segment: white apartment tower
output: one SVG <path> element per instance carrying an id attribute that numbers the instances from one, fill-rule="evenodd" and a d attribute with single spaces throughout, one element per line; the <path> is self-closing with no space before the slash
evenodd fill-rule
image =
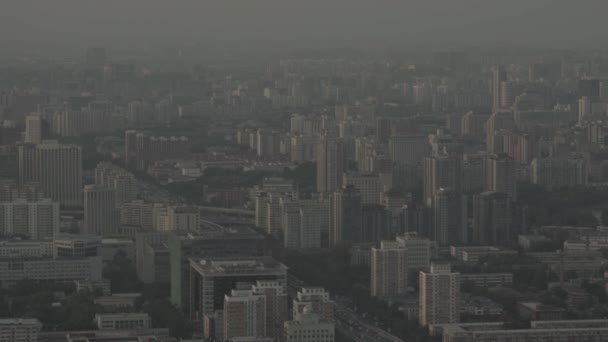
<path id="1" fill-rule="evenodd" d="M 430 324 L 439 324 L 458 323 L 460 319 L 459 300 L 460 302 L 460 273 L 452 272 L 449 264 L 432 264 L 429 272 L 420 272 L 419 279 L 419 322 L 420 326 L 427 326 Z"/>

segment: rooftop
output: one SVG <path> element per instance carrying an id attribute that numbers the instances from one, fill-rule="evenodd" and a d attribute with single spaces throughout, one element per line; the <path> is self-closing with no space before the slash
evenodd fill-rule
<path id="1" fill-rule="evenodd" d="M 242 274 L 267 274 L 286 273 L 288 268 L 271 257 L 261 257 L 257 258 L 228 258 L 216 259 L 190 258 L 190 264 L 192 268 L 201 275 L 210 276 L 235 275 Z"/>

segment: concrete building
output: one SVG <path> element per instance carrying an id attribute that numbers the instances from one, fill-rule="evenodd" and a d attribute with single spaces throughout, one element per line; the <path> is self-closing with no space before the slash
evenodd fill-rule
<path id="1" fill-rule="evenodd" d="M 288 296 L 285 285 L 278 281 L 257 281 L 252 287 L 252 292 L 261 294 L 264 296 L 265 306 L 265 328 L 266 332 L 265 336 L 271 337 L 276 341 L 282 340 L 283 327 L 283 323 L 288 320 Z"/>
<path id="2" fill-rule="evenodd" d="M 341 242 L 345 241 L 358 242 L 354 239 L 360 235 L 362 227 L 362 201 L 360 192 L 354 186 L 346 186 L 346 187 L 334 193 L 332 199 L 330 217 L 329 246 L 335 246 Z"/>
<path id="3" fill-rule="evenodd" d="M 342 184 L 345 186 L 352 186 L 360 192 L 361 196 L 361 203 L 364 205 L 376 205 L 381 203 L 381 196 L 386 189 L 385 188 L 381 178 L 377 175 L 344 174 Z"/>
<path id="4" fill-rule="evenodd" d="M 420 272 L 419 281 L 419 324 L 422 326 L 427 326 L 431 324 L 448 323 L 457 323 L 460 319 L 460 277 L 459 273 L 452 272 L 449 264 L 446 265 L 432 264 L 429 272 Z"/>
<path id="5" fill-rule="evenodd" d="M 114 189 L 109 188 L 98 185 L 87 185 L 84 189 L 84 233 L 89 234 L 103 236 L 111 236 L 117 234 L 119 230 L 118 216 L 120 214 L 116 208 L 116 194 Z"/>
<path id="6" fill-rule="evenodd" d="M 99 330 L 123 330 L 146 329 L 151 328 L 151 317 L 146 313 L 113 313 L 109 314 L 95 314 L 95 324 Z"/>
<path id="7" fill-rule="evenodd" d="M 371 272 L 371 278 L 370 293 L 372 297 L 389 298 L 387 297 L 397 296 L 406 292 L 408 284 L 408 269 L 407 250 L 400 244 L 396 241 L 382 241 L 379 248 L 373 247 L 371 250 L 371 258 L 370 262 Z"/>
<path id="8" fill-rule="evenodd" d="M 287 319 L 287 294 L 283 283 L 272 281 L 258 281 L 251 289 L 243 290 L 232 290 L 231 294 L 225 296 L 223 314 L 223 338 L 228 339 L 240 337 L 266 337 L 270 338 L 274 341 L 282 340 L 283 324 Z"/>
<path id="9" fill-rule="evenodd" d="M 432 239 L 440 244 L 463 243 L 468 241 L 468 230 L 467 201 L 466 196 L 458 192 L 448 188 L 442 188 L 435 192 L 433 202 Z"/>
<path id="10" fill-rule="evenodd" d="M 229 340 L 236 337 L 249 337 L 266 336 L 266 307 L 265 296 L 260 293 L 256 293 L 250 290 L 232 290 L 231 295 L 225 295 L 223 309 L 224 319 L 223 336 L 224 340 Z"/>
<path id="11" fill-rule="evenodd" d="M 0 319 L 0 340 L 10 342 L 37 342 L 39 339 L 39 334 L 43 324 L 38 319 L 32 318 L 6 318 L 4 319 Z"/>
<path id="12" fill-rule="evenodd" d="M 325 136 L 321 138 L 318 143 L 315 156 L 317 168 L 317 176 L 316 180 L 317 184 L 317 192 L 323 193 L 330 192 L 334 192 L 342 186 L 344 166 L 344 148 L 342 142 L 337 139 Z"/>
<path id="13" fill-rule="evenodd" d="M 512 222 L 511 198 L 506 193 L 494 192 L 484 192 L 484 193 L 473 196 L 473 241 L 480 244 L 499 245 L 507 244 L 514 239 L 515 235 L 513 231 Z"/>
<path id="14" fill-rule="evenodd" d="M 61 234 L 54 239 L 55 254 L 57 257 L 74 258 L 80 258 L 101 256 L 102 253 L 101 248 L 101 243 L 102 241 L 100 237 L 92 235 L 81 235 Z"/>
<path id="15" fill-rule="evenodd" d="M 44 141 L 39 145 L 27 144 L 22 144 L 18 146 L 18 153 L 19 183 L 22 185 L 28 183 L 35 183 L 39 184 L 46 196 L 66 206 L 78 206 L 82 205 L 82 152 L 80 146 L 59 144 L 57 141 Z"/>
<path id="16" fill-rule="evenodd" d="M 319 315 L 308 311 L 308 308 L 305 308 L 302 314 L 298 318 L 284 324 L 284 336 L 286 342 L 335 342 L 335 323 L 321 320 Z"/>
<path id="17" fill-rule="evenodd" d="M 52 239 L 55 235 L 59 233 L 60 219 L 60 207 L 59 202 L 52 201 L 51 199 L 42 199 L 34 201 L 29 201 L 25 199 L 16 199 L 12 201 L 0 202 L 0 235 L 5 236 L 20 236 L 27 237 L 33 240 Z"/>
<path id="18" fill-rule="evenodd" d="M 135 265 L 139 279 L 144 283 L 170 283 L 170 256 L 168 242 L 170 233 L 164 232 L 142 232 L 135 235 Z"/>
<path id="19" fill-rule="evenodd" d="M 15 239 L 17 240 L 6 240 L 0 241 L 0 258 L 32 258 L 53 257 L 55 254 L 55 245 L 53 241 L 45 240 L 47 241 L 38 241 Z"/>
<path id="20" fill-rule="evenodd" d="M 477 263 L 481 259 L 487 257 L 514 257 L 518 255 L 517 250 L 505 249 L 492 246 L 466 246 L 462 247 L 452 246 L 450 248 L 450 253 L 455 259 L 471 263 Z"/>
<path id="21" fill-rule="evenodd" d="M 430 262 L 432 255 L 432 247 L 433 243 L 427 238 L 423 238 L 414 233 L 407 233 L 397 237 L 396 240 L 407 252 L 407 259 L 408 269 L 415 272 L 424 271 L 428 271 L 430 267 Z"/>
<path id="22" fill-rule="evenodd" d="M 514 159 L 505 154 L 500 154 L 496 155 L 490 155 L 486 161 L 486 173 L 485 190 L 488 191 L 506 193 L 512 201 L 516 202 L 517 198 L 516 188 L 517 184 L 516 179 L 516 164 Z"/>
<path id="23" fill-rule="evenodd" d="M 190 258 L 190 274 L 189 291 L 192 295 L 189 307 L 191 318 L 203 317 L 203 315 L 211 315 L 214 311 L 223 309 L 223 296 L 231 290 L 237 288 L 238 283 L 262 281 L 270 281 L 278 283 L 286 293 L 287 279 L 287 267 L 273 259 L 269 257 L 256 258 L 251 256 L 242 258 L 214 258 L 210 259 L 196 258 Z"/>
<path id="24" fill-rule="evenodd" d="M 35 115 L 30 115 L 26 116 L 25 123 L 25 132 L 24 141 L 25 143 L 38 144 L 42 143 L 42 119 L 40 115 L 33 114 Z"/>
<path id="25" fill-rule="evenodd" d="M 256 152 L 259 157 L 273 157 L 279 155 L 280 137 L 279 132 L 270 130 L 262 129 L 257 130 L 257 141 Z"/>
<path id="26" fill-rule="evenodd" d="M 304 313 L 304 309 L 308 308 L 311 313 L 318 314 L 322 320 L 334 322 L 335 320 L 336 303 L 330 299 L 330 293 L 323 288 L 319 287 L 302 287 L 297 293 L 292 303 L 292 316 L 296 321 Z"/>
<path id="27" fill-rule="evenodd" d="M 464 342 L 487 341 L 499 342 L 522 341 L 537 341 L 558 342 L 581 341 L 601 341 L 608 336 L 608 320 L 560 320 L 558 321 L 532 321 L 529 329 L 510 329 L 505 327 L 504 323 L 477 323 L 443 324 L 434 325 L 430 328 L 432 335 L 442 336 L 442 342 Z"/>
<path id="28" fill-rule="evenodd" d="M 455 191 L 461 192 L 462 174 L 461 168 L 462 161 L 455 156 L 441 155 L 440 156 L 426 157 L 424 165 L 424 186 L 423 190 L 424 202 L 427 207 L 432 207 L 434 197 L 436 192 L 443 188 L 449 188 Z"/>
<path id="29" fill-rule="evenodd" d="M 130 203 L 136 199 L 136 179 L 131 173 L 126 170 L 111 163 L 103 162 L 98 164 L 95 170 L 95 184 L 115 190 L 115 202 L 116 208 L 121 208 L 125 203 Z"/>
<path id="30" fill-rule="evenodd" d="M 190 233 L 186 235 L 171 234 L 169 238 L 171 287 L 171 301 L 185 312 L 190 312 L 191 301 L 190 282 L 191 284 L 190 257 L 212 258 L 263 256 L 266 252 L 265 238 L 249 228 L 230 228 L 216 232 L 202 233 Z"/>
<path id="31" fill-rule="evenodd" d="M 199 229 L 200 221 L 200 213 L 199 209 L 195 207 L 179 206 L 169 206 L 167 213 L 167 218 L 169 226 L 168 230 L 172 231 L 181 232 L 194 232 Z"/>
<path id="32" fill-rule="evenodd" d="M 41 258 L 23 259 L 16 263 L 14 259 L 6 258 L 0 259 L 0 288 L 7 289 L 13 287 L 20 281 L 26 279 L 37 282 L 61 284 L 67 284 L 79 280 L 92 280 L 94 281 L 102 279 L 102 262 L 101 257 L 73 258 L 59 258 Z"/>
<path id="33" fill-rule="evenodd" d="M 153 211 L 154 205 L 141 200 L 136 200 L 122 204 L 120 211 L 120 223 L 123 228 L 130 231 L 150 231 L 154 230 L 153 220 Z"/>
<path id="34" fill-rule="evenodd" d="M 470 284 L 482 288 L 488 288 L 502 286 L 511 286 L 513 283 L 513 273 L 481 273 L 479 274 L 460 274 L 461 285 Z"/>
<path id="35" fill-rule="evenodd" d="M 587 162 L 582 158 L 574 156 L 565 158 L 537 158 L 533 159 L 530 165 L 530 181 L 534 184 L 542 186 L 550 190 L 559 188 L 586 185 L 588 181 L 588 173 Z"/>

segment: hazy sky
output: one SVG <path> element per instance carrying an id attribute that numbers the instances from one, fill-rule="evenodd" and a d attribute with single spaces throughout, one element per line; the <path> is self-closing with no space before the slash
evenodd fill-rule
<path id="1" fill-rule="evenodd" d="M 301 43 L 326 42 L 348 45 L 366 44 L 372 42 L 401 43 L 405 44 L 425 42 L 440 45 L 445 43 L 539 45 L 544 47 L 587 46 L 602 46 L 608 37 L 608 0 L 348 0 L 23 0 L 0 0 L 0 40 L 73 42 L 105 44 L 143 41 L 165 43 L 188 43 L 226 40 L 228 44 L 244 41 L 279 41 L 295 46 Z"/>

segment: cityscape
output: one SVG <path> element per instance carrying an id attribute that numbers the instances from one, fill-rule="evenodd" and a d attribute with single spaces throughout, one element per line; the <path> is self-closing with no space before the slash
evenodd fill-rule
<path id="1" fill-rule="evenodd" d="M 478 4 L 483 21 L 473 20 L 472 0 L 465 0 L 451 15 L 448 3 L 432 5 L 413 0 L 396 5 L 337 1 L 290 4 L 268 0 L 243 4 L 147 3 L 137 0 L 132 3 L 60 0 L 55 4 L 26 0 L 19 4 L 0 4 L 0 26 L 0 55 L 0 342 L 595 342 L 608 341 L 608 50 L 600 46 L 602 26 L 596 15 L 608 6 L 590 3 L 588 19 L 559 1 L 537 5 L 516 0 L 508 10 L 501 5 Z M 506 16 L 522 23 L 511 31 L 483 26 L 494 19 L 499 27 Z M 466 11 L 469 24 L 458 26 L 453 19 Z"/>

